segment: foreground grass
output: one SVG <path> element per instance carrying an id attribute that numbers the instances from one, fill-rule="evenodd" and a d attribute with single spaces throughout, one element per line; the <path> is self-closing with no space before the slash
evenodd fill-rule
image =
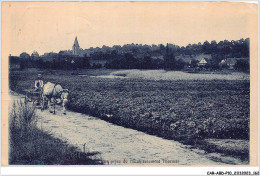
<path id="1" fill-rule="evenodd" d="M 203 140 L 199 140 L 195 145 L 195 147 L 202 149 L 209 153 L 220 153 L 237 158 L 241 159 L 243 161 L 249 162 L 249 141 L 247 140 L 243 140 L 225 139 L 205 139 Z"/>
<path id="2" fill-rule="evenodd" d="M 250 84 L 249 80 L 177 80 L 169 81 L 165 80 L 125 79 L 106 79 L 84 76 L 84 77 L 73 74 L 69 71 L 58 71 L 50 73 L 43 70 L 45 83 L 48 81 L 58 83 L 67 88 L 71 91 L 69 99 L 68 108 L 73 111 L 92 115 L 116 124 L 166 138 L 180 141 L 186 144 L 199 145 L 203 140 L 212 138 L 219 139 L 249 140 L 249 114 L 250 110 L 249 106 Z M 23 71 L 11 74 L 11 89 L 20 93 L 33 84 L 37 72 Z M 98 70 L 87 70 L 81 74 L 92 75 L 98 75 Z M 224 148 L 222 152 L 233 155 L 240 152 L 226 152 Z M 100 70 L 101 74 L 107 74 L 109 71 Z M 210 146 L 215 148 L 218 146 L 212 144 Z"/>
<path id="3" fill-rule="evenodd" d="M 33 135 L 20 137 L 21 136 L 13 136 L 16 140 L 10 147 L 9 164 L 12 165 L 98 165 L 102 164 L 102 161 L 97 159 L 89 159 L 98 153 L 86 153 L 80 152 L 74 147 L 69 145 L 58 139 L 54 138 L 48 134 L 45 133 L 38 129 L 35 129 L 32 131 Z"/>
<path id="4" fill-rule="evenodd" d="M 69 145 L 65 142 L 61 141 L 60 139 L 54 138 L 50 135 L 40 130 L 36 126 L 36 122 L 35 109 L 26 104 L 20 101 L 14 105 L 9 117 L 10 126 L 9 135 L 9 164 L 12 165 L 95 165 L 102 164 L 102 161 L 98 159 L 91 159 L 91 157 L 95 157 L 96 153 L 85 153 L 78 151 L 78 149 L 74 147 Z"/>

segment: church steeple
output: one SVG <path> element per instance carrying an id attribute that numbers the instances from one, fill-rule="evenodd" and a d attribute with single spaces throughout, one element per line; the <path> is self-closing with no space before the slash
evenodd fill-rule
<path id="1" fill-rule="evenodd" d="M 80 53 L 80 47 L 77 39 L 77 35 L 74 42 L 74 43 L 72 47 L 73 56 L 74 55 L 79 55 Z"/>
<path id="2" fill-rule="evenodd" d="M 77 39 L 77 35 L 74 42 L 74 45 L 73 46 L 79 47 L 78 40 Z"/>

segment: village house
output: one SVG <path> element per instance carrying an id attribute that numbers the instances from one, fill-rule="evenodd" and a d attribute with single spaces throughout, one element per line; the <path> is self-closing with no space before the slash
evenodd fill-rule
<path id="1" fill-rule="evenodd" d="M 226 60 L 226 64 L 230 69 L 234 69 L 234 67 L 237 62 L 237 58 L 227 58 Z"/>
<path id="2" fill-rule="evenodd" d="M 201 67 L 205 66 L 207 63 L 206 59 L 204 58 L 198 62 L 198 66 Z"/>
<path id="3" fill-rule="evenodd" d="M 221 67 L 226 66 L 230 69 L 235 69 L 235 66 L 238 60 L 248 60 L 248 58 L 229 58 L 221 60 L 220 64 L 219 64 Z"/>
<path id="4" fill-rule="evenodd" d="M 209 54 L 201 54 L 197 55 L 180 55 L 175 57 L 176 60 L 182 59 L 185 63 L 190 64 L 195 60 L 195 61 L 199 62 L 204 59 L 210 59 L 213 57 Z M 203 66 L 203 63 L 202 64 Z"/>
<path id="5" fill-rule="evenodd" d="M 156 60 L 157 59 L 164 60 L 164 56 L 162 55 L 158 55 L 160 56 L 151 56 L 151 59 Z"/>

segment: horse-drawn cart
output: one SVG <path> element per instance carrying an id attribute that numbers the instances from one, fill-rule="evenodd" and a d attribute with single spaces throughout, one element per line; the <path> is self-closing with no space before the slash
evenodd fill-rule
<path id="1" fill-rule="evenodd" d="M 40 105 L 41 107 L 42 103 L 42 90 L 30 89 L 26 89 L 25 91 L 24 89 L 25 95 L 25 102 L 32 102 L 35 106 L 39 105 L 38 106 Z"/>

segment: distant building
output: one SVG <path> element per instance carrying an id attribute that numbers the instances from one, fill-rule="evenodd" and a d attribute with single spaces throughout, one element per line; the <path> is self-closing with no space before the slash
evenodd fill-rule
<path id="1" fill-rule="evenodd" d="M 80 47 L 76 36 L 74 43 L 72 47 L 72 51 L 73 55 L 80 55 Z"/>
<path id="2" fill-rule="evenodd" d="M 226 58 L 228 59 L 223 59 L 220 63 L 221 66 L 225 65 L 230 69 L 235 69 L 235 66 L 238 60 L 249 60 L 249 58 Z"/>
<path id="3" fill-rule="evenodd" d="M 227 58 L 226 60 L 226 64 L 230 69 L 234 69 L 235 64 L 237 63 L 237 59 L 235 58 Z"/>
<path id="4" fill-rule="evenodd" d="M 177 60 L 182 59 L 185 63 L 190 64 L 191 64 L 193 60 L 197 60 L 195 61 L 199 62 L 204 59 L 212 60 L 210 59 L 212 58 L 211 54 L 201 54 L 197 55 L 183 55 L 175 56 L 176 61 Z"/>
<path id="5" fill-rule="evenodd" d="M 206 58 L 203 59 L 198 62 L 198 66 L 205 66 L 207 63 L 208 62 L 204 59 Z"/>
<path id="6" fill-rule="evenodd" d="M 39 55 L 37 51 L 34 51 L 31 55 L 31 57 L 39 57 Z"/>
<path id="7" fill-rule="evenodd" d="M 152 59 L 156 60 L 157 59 L 164 60 L 164 56 L 162 55 L 158 56 L 151 56 Z"/>
<path id="8" fill-rule="evenodd" d="M 226 64 L 226 59 L 222 59 L 224 60 L 221 60 L 220 65 L 222 65 Z"/>

